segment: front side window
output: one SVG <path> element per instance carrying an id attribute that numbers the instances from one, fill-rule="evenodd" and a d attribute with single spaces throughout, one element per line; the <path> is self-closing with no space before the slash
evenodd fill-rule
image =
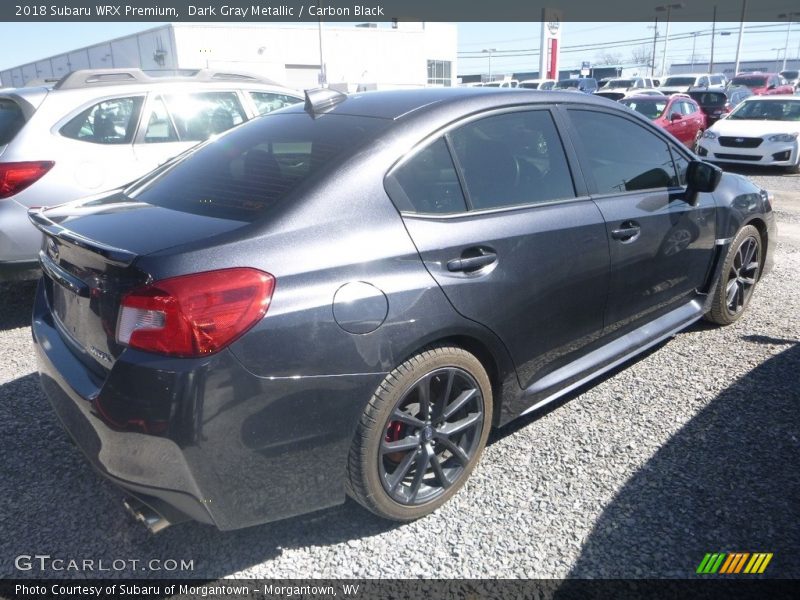
<path id="1" fill-rule="evenodd" d="M 622 117 L 601 112 L 575 109 L 569 109 L 569 113 L 578 132 L 583 168 L 593 176 L 597 194 L 615 194 L 624 192 L 663 188 L 678 185 L 678 180 L 667 142 L 655 133 Z M 588 132 L 584 136 L 579 132 Z"/>
<path id="2" fill-rule="evenodd" d="M 105 100 L 89 107 L 73 118 L 59 130 L 62 136 L 73 139 L 99 144 L 127 144 L 132 142 L 144 97 L 139 96 Z"/>
<path id="3" fill-rule="evenodd" d="M 221 133 L 241 123 L 246 119 L 244 111 L 235 92 L 204 92 L 196 93 L 173 94 L 165 96 L 166 105 L 173 118 L 181 141 L 203 141 L 214 135 Z"/>
<path id="4" fill-rule="evenodd" d="M 545 110 L 515 112 L 487 117 L 470 123 L 448 133 L 464 178 L 471 207 L 476 210 L 575 198 L 575 192 L 563 147 L 550 112 Z"/>
<path id="5" fill-rule="evenodd" d="M 154 99 L 151 111 L 147 121 L 144 139 L 145 143 L 155 143 L 174 142 L 178 141 L 178 137 L 163 99 L 164 98 L 158 97 Z"/>
<path id="6" fill-rule="evenodd" d="M 249 94 L 253 101 L 259 114 L 264 114 L 300 102 L 300 98 L 283 94 L 268 92 L 263 92 L 251 91 Z"/>

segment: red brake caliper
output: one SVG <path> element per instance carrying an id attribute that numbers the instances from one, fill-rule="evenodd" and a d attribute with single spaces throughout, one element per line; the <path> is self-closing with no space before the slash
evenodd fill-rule
<path id="1" fill-rule="evenodd" d="M 386 442 L 394 442 L 400 440 L 403 434 L 404 424 L 399 421 L 391 421 L 387 428 L 385 439 Z M 405 454 L 402 452 L 395 452 L 384 455 L 392 462 L 399 463 Z"/>

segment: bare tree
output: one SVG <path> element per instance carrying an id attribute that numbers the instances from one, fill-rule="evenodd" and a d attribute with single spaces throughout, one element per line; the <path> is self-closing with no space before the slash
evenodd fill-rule
<path id="1" fill-rule="evenodd" d="M 604 52 L 597 57 L 595 61 L 595 65 L 619 65 L 622 61 L 622 57 L 620 53 Z"/>
<path id="2" fill-rule="evenodd" d="M 631 62 L 636 65 L 643 65 L 652 66 L 652 47 L 647 45 L 643 45 L 631 51 Z"/>

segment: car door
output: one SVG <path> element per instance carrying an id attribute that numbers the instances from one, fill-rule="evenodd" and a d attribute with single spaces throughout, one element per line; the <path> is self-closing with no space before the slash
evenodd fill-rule
<path id="1" fill-rule="evenodd" d="M 151 95 L 134 149 L 142 174 L 148 172 L 173 157 L 214 135 L 219 134 L 245 121 L 247 118 L 238 95 L 235 91 L 198 91 L 196 92 L 176 92 Z"/>
<path id="2" fill-rule="evenodd" d="M 601 336 L 610 260 L 604 222 L 596 205 L 587 197 L 580 181 L 576 189 L 551 109 L 532 109 L 489 113 L 453 126 L 425 144 L 391 171 L 386 181 L 387 191 L 401 209 L 406 226 L 428 270 L 460 314 L 489 328 L 504 342 L 514 360 L 522 387 L 528 387 L 535 379 L 569 361 L 583 346 Z"/>
<path id="3" fill-rule="evenodd" d="M 605 219 L 612 264 L 609 296 L 605 316 L 605 326 L 609 335 L 622 334 L 667 311 L 696 297 L 696 290 L 703 288 L 712 259 L 715 240 L 715 206 L 711 194 L 700 194 L 695 206 L 686 200 L 685 173 L 689 158 L 685 150 L 673 144 L 646 123 L 638 123 L 626 116 L 598 110 L 568 109 L 574 132 L 592 130 L 593 136 L 573 134 L 581 166 L 593 198 Z"/>
<path id="4" fill-rule="evenodd" d="M 65 201 L 121 185 L 140 175 L 134 152 L 134 140 L 145 98 L 145 94 L 125 94 L 92 101 L 89 105 L 80 108 L 77 114 L 70 115 L 57 125 L 59 136 L 54 142 L 61 157 L 56 168 L 66 175 L 59 180 L 59 197 Z"/>
<path id="5" fill-rule="evenodd" d="M 681 106 L 680 100 L 676 98 L 672 98 L 665 112 L 666 113 L 667 123 L 665 129 L 679 140 L 685 144 L 688 138 L 687 130 L 687 126 Z"/>

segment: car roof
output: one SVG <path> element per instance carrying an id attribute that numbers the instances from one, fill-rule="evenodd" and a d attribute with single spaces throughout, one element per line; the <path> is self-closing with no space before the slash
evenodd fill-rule
<path id="1" fill-rule="evenodd" d="M 439 109 L 452 108 L 463 114 L 473 110 L 477 111 L 495 107 L 504 107 L 525 104 L 579 103 L 598 106 L 608 106 L 607 100 L 583 94 L 577 95 L 573 92 L 561 92 L 532 90 L 521 88 L 452 87 L 454 88 L 429 88 L 397 90 L 371 91 L 348 95 L 329 109 L 323 110 L 324 114 L 334 114 L 369 117 L 397 120 L 412 113 L 416 114 Z M 288 112 L 305 112 L 304 104 L 298 104 L 281 110 L 284 114 Z"/>
<path id="2" fill-rule="evenodd" d="M 777 94 L 773 95 L 753 95 L 746 98 L 742 101 L 769 101 L 792 100 L 800 102 L 800 96 L 795 95 L 791 94 Z"/>

